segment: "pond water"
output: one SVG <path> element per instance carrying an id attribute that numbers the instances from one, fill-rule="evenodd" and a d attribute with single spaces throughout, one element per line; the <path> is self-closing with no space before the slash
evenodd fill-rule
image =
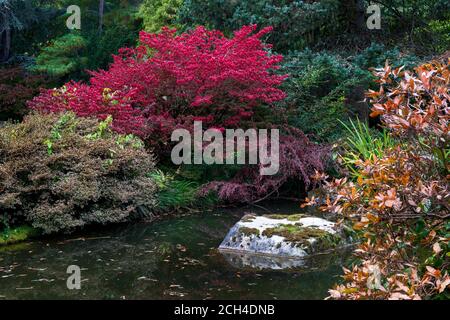
<path id="1" fill-rule="evenodd" d="M 230 228 L 247 212 L 266 213 L 253 208 L 228 209 L 161 220 L 151 223 L 140 223 L 118 226 L 78 235 L 46 239 L 0 248 L 0 298 L 5 299 L 181 299 L 322 299 L 327 296 L 327 290 L 337 281 L 342 273 L 342 265 L 348 257 L 348 253 L 342 252 L 325 255 L 313 259 L 300 269 L 280 270 L 263 270 L 243 268 L 224 258 L 217 248 Z M 78 265 L 81 269 L 81 290 L 68 290 L 66 284 L 68 275 L 66 271 L 69 265 Z M 288 213 L 299 212 L 298 204 L 272 204 L 265 206 L 273 213 Z"/>

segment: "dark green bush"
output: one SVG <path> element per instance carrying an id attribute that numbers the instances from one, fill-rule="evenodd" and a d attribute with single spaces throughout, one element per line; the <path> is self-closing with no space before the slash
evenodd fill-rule
<path id="1" fill-rule="evenodd" d="M 105 1 L 103 20 L 101 31 L 99 27 L 99 2 L 92 0 L 63 0 L 61 4 L 48 5 L 56 10 L 56 16 L 50 21 L 40 23 L 36 22 L 35 26 L 21 35 L 24 39 L 17 39 L 22 44 L 14 49 L 19 53 L 28 56 L 36 56 L 35 63 L 30 65 L 28 69 L 53 76 L 55 81 L 63 82 L 70 80 L 88 80 L 88 75 L 87 71 L 107 68 L 108 64 L 113 61 L 112 55 L 117 53 L 120 47 L 132 47 L 136 45 L 142 21 L 135 16 L 138 8 L 136 1 L 117 0 Z M 70 31 L 65 27 L 67 17 L 66 8 L 70 5 L 79 5 L 81 9 L 81 30 Z M 37 34 L 32 30 L 42 30 L 43 35 Z"/>
<path id="2" fill-rule="evenodd" d="M 69 33 L 53 40 L 49 45 L 43 48 L 41 52 L 37 57 L 35 66 L 31 67 L 31 70 L 40 73 L 44 73 L 56 78 L 64 78 L 78 73 L 82 70 L 86 68 L 88 60 L 86 53 L 86 49 L 88 45 L 88 41 L 84 37 L 77 33 Z"/>
<path id="3" fill-rule="evenodd" d="M 357 112 L 350 104 L 346 103 L 348 97 L 354 88 L 368 82 L 370 78 L 369 75 L 342 58 L 338 55 L 326 53 L 314 53 L 309 50 L 294 52 L 286 56 L 281 72 L 289 74 L 289 78 L 284 82 L 284 89 L 288 96 L 284 104 L 288 111 L 290 124 L 302 130 L 306 133 L 314 135 L 315 139 L 319 141 L 333 141 L 343 135 L 343 129 L 338 120 L 344 121 Z"/>
<path id="4" fill-rule="evenodd" d="M 276 0 L 269 1 L 264 0 L 231 1 L 227 0 L 185 0 L 178 13 L 180 24 L 189 29 L 197 25 L 204 25 L 210 28 L 220 30 L 229 34 L 245 25 L 256 24 L 260 27 L 272 26 L 275 30 L 269 35 L 268 42 L 274 45 L 275 50 L 285 52 L 289 50 L 302 49 L 309 45 L 314 45 L 322 36 L 333 34 L 338 31 L 339 22 L 336 13 L 340 6 L 339 1 L 335 0 L 326 0 L 311 2 L 304 1 Z"/>
<path id="5" fill-rule="evenodd" d="M 364 71 L 368 71 L 370 67 L 371 68 L 376 68 L 383 67 L 387 59 L 391 66 L 395 67 L 404 66 L 407 68 L 412 68 L 416 66 L 419 62 L 419 58 L 415 56 L 410 54 L 402 53 L 397 47 L 391 48 L 379 43 L 373 43 L 358 54 L 351 60 L 356 66 Z"/>
<path id="6" fill-rule="evenodd" d="M 450 16 L 446 19 L 442 20 L 433 20 L 429 21 L 426 25 L 414 29 L 413 36 L 414 41 L 420 44 L 422 48 L 427 48 L 426 53 L 433 54 L 438 54 L 443 53 L 450 49 Z"/>
<path id="7" fill-rule="evenodd" d="M 383 67 L 387 59 L 394 66 L 410 66 L 416 64 L 419 59 L 414 56 L 401 53 L 397 48 L 387 49 L 384 45 L 375 43 L 356 55 L 327 52 L 314 52 L 308 49 L 301 51 L 295 51 L 285 56 L 281 73 L 290 75 L 284 83 L 282 88 L 289 95 L 282 105 L 288 110 L 290 124 L 314 136 L 317 141 L 335 141 L 345 135 L 344 127 L 340 124 L 339 120 L 345 122 L 350 118 L 359 118 L 367 121 L 369 107 L 365 101 L 364 92 L 366 88 L 374 87 L 375 81 L 369 69 L 376 67 Z"/>
<path id="8" fill-rule="evenodd" d="M 110 119 L 99 124 L 97 120 L 86 118 L 77 118 L 71 113 L 44 115 L 34 114 L 27 116 L 21 124 L 10 124 L 0 129 L 0 211 L 7 225 L 28 223 L 46 233 L 62 231 L 70 231 L 76 228 L 95 223 L 104 224 L 124 221 L 132 217 L 139 206 L 153 207 L 155 203 L 156 184 L 146 174 L 154 169 L 153 157 L 147 153 L 138 139 L 132 136 L 125 136 L 114 133 L 109 129 Z"/>

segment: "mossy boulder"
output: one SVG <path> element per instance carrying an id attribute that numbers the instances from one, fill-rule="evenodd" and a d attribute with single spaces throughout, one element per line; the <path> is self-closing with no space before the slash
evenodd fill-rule
<path id="1" fill-rule="evenodd" d="M 330 251 L 336 248 L 344 246 L 347 242 L 342 231 L 337 227 L 335 223 L 321 218 L 302 214 L 285 215 L 283 214 L 273 214 L 258 216 L 248 214 L 233 226 L 221 244 L 219 249 L 228 252 L 232 251 L 288 257 L 303 257 L 308 255 Z"/>

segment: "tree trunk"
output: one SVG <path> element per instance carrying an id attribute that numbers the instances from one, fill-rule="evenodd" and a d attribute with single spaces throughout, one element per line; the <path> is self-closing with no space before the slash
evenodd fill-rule
<path id="1" fill-rule="evenodd" d="M 99 28 L 98 30 L 100 35 L 102 32 L 103 25 L 104 9 L 105 2 L 104 0 L 100 0 L 99 5 Z"/>
<path id="2" fill-rule="evenodd" d="M 9 59 L 10 55 L 11 43 L 11 30 L 8 28 L 1 33 L 0 38 L 0 42 L 1 46 L 0 47 L 0 51 L 1 55 L 0 56 L 0 62 L 5 62 Z"/>
<path id="3" fill-rule="evenodd" d="M 365 30 L 366 26 L 365 21 L 365 11 L 364 0 L 356 0 L 355 3 L 355 23 L 356 29 L 360 32 L 364 30 Z"/>

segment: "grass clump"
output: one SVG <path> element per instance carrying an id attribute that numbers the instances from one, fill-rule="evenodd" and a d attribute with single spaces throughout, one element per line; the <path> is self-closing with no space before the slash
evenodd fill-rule
<path id="1" fill-rule="evenodd" d="M 4 229 L 0 234 L 0 246 L 13 244 L 24 241 L 31 238 L 36 236 L 40 234 L 39 233 L 38 230 L 29 226 L 23 225 L 25 226 L 20 226 L 12 229 L 8 228 Z"/>

